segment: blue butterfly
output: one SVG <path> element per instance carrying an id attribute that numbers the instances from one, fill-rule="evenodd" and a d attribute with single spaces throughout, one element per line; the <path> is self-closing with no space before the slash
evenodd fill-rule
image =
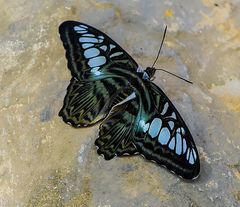
<path id="1" fill-rule="evenodd" d="M 155 162 L 160 165 L 165 167 L 181 177 L 187 179 L 194 179 L 199 175 L 200 167 L 200 163 L 197 149 L 187 126 L 174 106 L 162 90 L 151 81 L 156 69 L 148 67 L 145 71 L 136 63 L 132 57 L 107 35 L 100 31 L 86 24 L 73 21 L 66 21 L 61 24 L 59 28 L 60 36 L 66 51 L 66 57 L 68 61 L 68 67 L 72 74 L 72 78 L 68 87 L 63 106 L 59 113 L 63 120 L 74 127 L 84 127 L 93 125 L 101 121 L 99 135 L 95 142 L 98 154 L 102 154 L 107 161 L 116 156 L 140 154 L 147 159 Z"/>

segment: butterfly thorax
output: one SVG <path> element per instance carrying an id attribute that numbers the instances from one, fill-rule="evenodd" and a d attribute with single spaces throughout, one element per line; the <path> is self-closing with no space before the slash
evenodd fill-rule
<path id="1" fill-rule="evenodd" d="M 156 69 L 151 67 L 147 67 L 145 71 L 146 72 L 150 79 L 150 80 L 154 77 L 156 70 Z"/>
<path id="2" fill-rule="evenodd" d="M 155 73 L 156 69 L 154 68 L 148 67 L 144 70 L 140 65 L 137 69 L 137 73 L 141 79 L 150 81 L 150 79 L 151 81 Z"/>

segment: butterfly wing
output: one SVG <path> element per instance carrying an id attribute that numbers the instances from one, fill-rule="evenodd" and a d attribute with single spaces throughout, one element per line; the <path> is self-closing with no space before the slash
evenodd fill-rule
<path id="1" fill-rule="evenodd" d="M 132 129 L 134 128 L 135 120 L 136 116 L 138 112 L 138 105 L 135 94 L 133 91 L 127 88 L 118 93 L 118 94 L 115 98 L 115 103 L 117 103 L 111 110 L 106 118 L 100 125 L 99 137 L 96 139 L 95 144 L 98 148 L 98 154 L 103 155 L 106 160 L 112 159 L 113 157 L 128 154 L 128 155 L 137 153 L 137 150 L 135 146 L 132 141 Z"/>
<path id="2" fill-rule="evenodd" d="M 197 149 L 190 132 L 187 126 L 174 106 L 161 89 L 153 83 L 149 82 L 148 88 L 154 110 L 151 112 L 146 113 L 146 112 L 139 114 L 136 125 L 137 125 L 137 129 L 133 141 L 140 153 L 144 155 L 148 160 L 152 160 L 159 164 L 164 166 L 178 175 L 186 179 L 193 179 L 198 176 L 200 169 L 200 163 Z"/>
<path id="3" fill-rule="evenodd" d="M 147 159 L 155 162 L 167 168 L 176 174 L 186 179 L 193 179 L 198 176 L 200 169 L 200 164 L 197 150 L 192 137 L 186 125 L 176 109 L 171 102 L 159 87 L 149 81 L 146 85 L 146 87 L 149 92 L 152 105 L 151 110 L 145 112 L 142 105 L 146 103 L 142 101 L 140 94 L 136 93 L 136 98 L 117 106 L 103 122 L 100 128 L 99 137 L 95 143 L 98 147 L 98 153 L 104 155 L 105 159 L 110 159 L 117 155 L 120 156 L 123 150 L 131 152 L 132 146 L 136 147 L 130 154 L 140 153 Z M 125 143 L 129 143 L 130 149 Z"/>
<path id="4" fill-rule="evenodd" d="M 121 47 L 105 34 L 90 26 L 82 23 L 72 21 L 68 21 L 61 24 L 59 28 L 59 32 L 65 48 L 68 61 L 68 66 L 74 78 L 70 83 L 63 107 L 60 114 L 65 122 L 69 122 L 74 126 L 87 126 L 104 118 L 114 104 L 118 104 L 111 111 L 100 127 L 99 137 L 96 141 L 96 145 L 99 147 L 98 153 L 103 154 L 106 159 L 110 159 L 117 155 L 141 153 L 147 158 L 167 167 L 170 170 L 184 178 L 189 179 L 193 179 L 199 174 L 200 168 L 200 163 L 196 147 L 192 137 L 186 125 L 174 106 L 163 92 L 154 84 L 149 82 L 144 86 L 135 81 L 135 87 L 136 98 L 119 103 L 118 99 L 125 93 L 123 89 L 128 86 L 128 81 L 126 77 L 127 71 L 130 78 L 137 72 L 138 65 Z M 150 110 L 144 110 L 145 106 L 150 99 L 151 105 Z M 150 98 L 146 103 L 141 97 L 147 94 Z M 115 98 L 114 93 L 117 91 L 121 91 Z"/>
<path id="5" fill-rule="evenodd" d="M 63 121 L 75 127 L 81 127 L 93 125 L 105 118 L 113 105 L 115 105 L 119 100 L 115 97 L 117 96 L 116 91 L 121 90 L 123 86 L 127 85 L 128 83 L 127 81 L 111 79 L 106 79 L 88 82 L 80 81 L 76 78 L 72 78 L 69 85 L 67 89 L 67 93 L 64 99 L 64 103 L 62 108 L 59 113 L 59 116 L 62 117 Z"/>
<path id="6" fill-rule="evenodd" d="M 59 31 L 62 42 L 66 51 L 66 57 L 68 61 L 68 67 L 71 72 L 73 77 L 75 77 L 79 80 L 91 80 L 102 79 L 108 77 L 112 77 L 113 73 L 111 71 L 116 75 L 115 69 L 129 70 L 133 72 L 136 72 L 138 65 L 120 46 L 104 33 L 88 25 L 79 22 L 71 21 L 67 21 L 62 23 L 59 27 Z"/>
<path id="7" fill-rule="evenodd" d="M 103 110 L 110 104 L 109 99 L 105 98 L 110 95 L 106 89 L 105 90 L 104 84 L 100 81 L 96 81 L 89 83 L 84 83 L 74 78 L 72 78 L 69 85 L 67 89 L 67 93 L 64 99 L 64 104 L 62 108 L 59 113 L 59 116 L 61 116 L 65 122 L 75 127 L 86 126 L 96 123 L 104 118 L 106 114 L 106 110 Z"/>
<path id="8" fill-rule="evenodd" d="M 105 117 L 111 108 L 111 101 L 115 93 L 128 85 L 128 81 L 124 76 L 124 71 L 129 70 L 135 73 L 138 66 L 136 62 L 115 42 L 105 34 L 90 26 L 85 24 L 73 21 L 65 21 L 59 27 L 59 33 L 65 49 L 68 62 L 68 66 L 74 78 L 72 79 L 67 91 L 67 94 L 64 100 L 64 105 L 59 114 L 65 122 L 70 124 L 75 127 L 88 126 L 94 124 Z"/>

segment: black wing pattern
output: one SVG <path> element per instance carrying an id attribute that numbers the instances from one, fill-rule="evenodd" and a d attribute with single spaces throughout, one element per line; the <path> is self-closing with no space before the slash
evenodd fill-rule
<path id="1" fill-rule="evenodd" d="M 83 23 L 72 21 L 67 21 L 62 23 L 59 27 L 59 31 L 62 42 L 66 51 L 66 57 L 68 61 L 68 67 L 71 72 L 73 77 L 75 77 L 79 80 L 91 80 L 102 79 L 108 77 L 112 77 L 114 72 L 114 68 L 122 69 L 126 70 L 127 69 L 136 72 L 138 65 L 125 50 L 124 50 L 115 42 L 109 37 L 105 34 L 98 30 L 90 26 Z"/>
<path id="2" fill-rule="evenodd" d="M 116 104 L 112 108 L 105 120 L 101 123 L 100 127 L 99 136 L 95 143 L 98 148 L 98 153 L 104 155 L 104 158 L 107 160 L 111 159 L 116 156 L 120 156 L 125 154 L 130 155 L 138 153 L 138 152 L 132 140 L 133 135 L 132 134 L 135 123 L 136 116 L 138 112 L 139 103 L 136 99 L 135 94 L 131 89 L 127 88 L 119 92 L 114 101 Z"/>
<path id="3" fill-rule="evenodd" d="M 191 134 L 188 128 L 178 112 L 174 106 L 161 89 L 153 83 L 150 82 L 148 85 L 148 90 L 151 97 L 151 101 L 153 109 L 151 109 L 151 112 L 144 112 L 139 115 L 138 119 L 136 124 L 138 125 L 134 139 L 134 143 L 142 154 L 148 159 L 152 160 L 161 165 L 166 166 L 170 170 L 184 178 L 188 179 L 192 179 L 197 177 L 199 173 L 200 169 L 200 163 L 197 150 Z"/>
<path id="4" fill-rule="evenodd" d="M 105 98 L 113 96 L 113 91 L 107 90 L 105 86 L 103 81 L 82 82 L 74 78 L 72 78 L 68 87 L 66 96 L 65 96 L 63 108 L 60 110 L 59 114 L 63 119 L 67 123 L 75 127 L 79 127 L 88 126 L 95 124 L 99 121 L 103 119 L 107 114 L 108 108 L 110 104 L 111 99 Z"/>
<path id="5" fill-rule="evenodd" d="M 64 99 L 64 103 L 62 108 L 59 113 L 59 116 L 61 116 L 64 122 L 68 123 L 74 127 L 84 127 L 93 125 L 97 123 L 106 117 L 113 104 L 114 106 L 114 98 L 117 94 L 115 92 L 121 90 L 123 86 L 129 84 L 125 81 L 114 79 L 109 79 L 111 78 L 101 80 L 93 81 L 80 81 L 74 77 L 71 80 L 69 85 L 67 89 L 67 93 Z"/>
<path id="6" fill-rule="evenodd" d="M 98 153 L 103 154 L 106 160 L 120 154 L 117 147 L 125 140 L 130 140 L 140 154 L 144 155 L 146 159 L 151 160 L 167 168 L 171 171 L 185 179 L 192 179 L 198 176 L 200 169 L 200 164 L 197 150 L 192 137 L 185 123 L 171 102 L 159 87 L 150 82 L 146 83 L 149 93 L 151 101 L 151 107 L 149 111 L 141 109 L 141 94 L 136 93 L 136 98 L 118 106 L 120 110 L 113 110 L 110 116 L 105 119 L 100 128 L 99 138 L 95 142 L 99 149 Z M 123 127 L 126 133 L 122 136 L 117 135 Z"/>
<path id="7" fill-rule="evenodd" d="M 162 165 L 183 178 L 188 179 L 193 179 L 198 176 L 200 169 L 200 163 L 197 149 L 189 130 L 178 112 L 171 102 L 160 88 L 153 83 L 139 75 L 137 63 L 116 43 L 106 35 L 98 30 L 88 25 L 81 23 L 72 21 L 68 21 L 61 24 L 59 30 L 62 41 L 66 51 L 66 56 L 68 60 L 68 65 L 73 77 L 68 88 L 66 96 L 64 100 L 64 105 L 59 114 L 65 122 L 69 123 L 75 127 L 89 126 L 103 120 L 100 126 L 99 136 L 96 140 L 95 143 L 98 148 L 98 153 L 102 155 L 108 160 L 116 156 L 121 156 L 127 154 L 133 155 L 139 153 L 143 155 L 147 159 Z"/>
<path id="8" fill-rule="evenodd" d="M 126 68 L 133 72 L 137 70 L 138 66 L 137 64 L 121 47 L 105 34 L 85 24 L 73 21 L 68 21 L 61 24 L 59 28 L 59 33 L 65 49 L 68 62 L 68 66 L 74 78 L 71 81 L 68 87 L 67 94 L 64 101 L 64 105 L 59 114 L 65 122 L 70 124 L 75 127 L 89 126 L 96 123 L 104 118 L 111 108 L 111 101 L 115 95 L 116 91 L 120 90 L 128 85 L 128 80 L 124 79 L 122 75 Z"/>

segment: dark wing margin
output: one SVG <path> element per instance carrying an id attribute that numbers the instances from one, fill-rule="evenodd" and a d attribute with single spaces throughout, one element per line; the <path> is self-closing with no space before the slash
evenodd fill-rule
<path id="1" fill-rule="evenodd" d="M 59 27 L 59 31 L 61 40 L 66 51 L 66 57 L 68 61 L 68 68 L 70 69 L 72 76 L 80 80 L 88 79 L 89 73 L 98 76 L 98 71 L 110 72 L 112 67 L 118 67 L 128 69 L 135 73 L 138 66 L 137 64 L 130 55 L 108 36 L 102 32 L 86 24 L 74 21 L 64 21 Z M 87 75 L 85 76 L 85 72 Z"/>
<path id="2" fill-rule="evenodd" d="M 77 77 L 80 81 L 82 79 L 81 77 L 84 70 L 87 70 L 88 66 L 86 65 L 86 61 L 84 61 L 83 53 L 82 52 L 82 48 L 79 42 L 79 36 L 75 34 L 74 29 L 73 31 L 74 24 L 75 26 L 74 22 L 70 22 L 66 21 L 68 22 L 63 22 L 59 27 L 59 31 L 60 37 L 63 43 L 63 45 L 66 51 L 66 57 L 68 61 L 68 67 L 73 77 Z"/>
<path id="3" fill-rule="evenodd" d="M 138 104 L 136 98 L 126 101 L 123 100 L 130 95 L 129 90 L 127 89 L 122 90 L 115 99 L 118 104 L 113 107 L 106 118 L 100 125 L 99 137 L 96 139 L 95 144 L 98 148 L 98 154 L 103 155 L 106 160 L 109 160 L 116 156 L 127 155 L 132 155 L 137 153 L 137 150 L 132 141 L 136 115 L 138 112 Z"/>
<path id="4" fill-rule="evenodd" d="M 153 104 L 155 109 L 151 116 L 149 112 L 148 122 L 144 123 L 137 123 L 140 129 L 135 135 L 133 141 L 139 151 L 146 159 L 154 161 L 160 165 L 164 166 L 171 171 L 183 178 L 188 179 L 194 179 L 199 176 L 200 168 L 200 163 L 198 154 L 196 146 L 194 142 L 191 134 L 188 128 L 178 112 L 174 106 L 161 89 L 153 83 L 149 83 L 148 89 L 151 95 Z M 146 116 L 141 118 L 146 121 Z"/>

